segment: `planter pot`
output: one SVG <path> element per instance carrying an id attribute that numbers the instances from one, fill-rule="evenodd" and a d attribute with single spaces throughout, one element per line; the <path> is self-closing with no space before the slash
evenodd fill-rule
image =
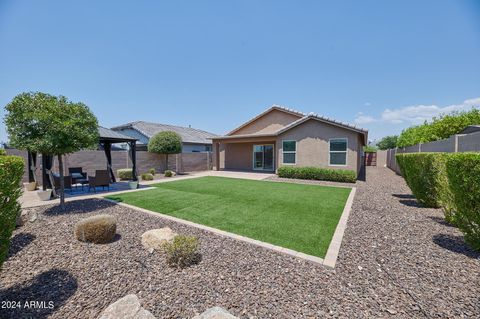
<path id="1" fill-rule="evenodd" d="M 45 191 L 41 191 L 37 192 L 38 196 L 42 201 L 46 201 L 50 200 L 52 192 L 52 190 L 47 190 Z"/>
<path id="2" fill-rule="evenodd" d="M 138 181 L 130 181 L 129 184 L 130 189 L 137 189 L 138 187 Z"/>
<path id="3" fill-rule="evenodd" d="M 36 190 L 37 186 L 37 183 L 35 182 L 31 182 L 29 183 L 24 183 L 24 186 L 27 191 L 32 191 Z"/>

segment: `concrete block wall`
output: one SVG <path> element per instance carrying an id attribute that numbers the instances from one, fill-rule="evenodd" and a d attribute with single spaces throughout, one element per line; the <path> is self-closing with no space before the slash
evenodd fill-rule
<path id="1" fill-rule="evenodd" d="M 103 170 L 107 169 L 107 161 L 104 151 L 94 150 L 85 150 L 64 156 L 64 170 L 67 175 L 69 167 L 82 167 L 83 171 L 90 175 L 95 175 L 95 170 Z M 178 172 L 189 172 L 207 170 L 211 169 L 212 163 L 212 157 L 210 152 L 199 152 L 197 153 L 185 153 L 169 155 L 168 158 L 169 163 L 168 168 Z M 137 163 L 137 174 L 147 173 L 149 169 L 153 168 L 158 172 L 163 172 L 166 168 L 166 156 L 159 154 L 153 154 L 146 151 L 139 151 L 136 153 Z M 132 163 L 128 151 L 112 151 L 112 169 L 117 177 L 117 170 L 124 168 L 132 168 Z M 19 156 L 23 158 L 25 162 L 25 170 L 23 178 L 24 182 L 28 181 L 27 152 L 15 149 L 7 149 L 7 154 Z M 36 174 L 37 180 L 40 184 L 42 180 L 41 171 L 41 156 L 37 156 L 37 169 Z M 53 163 L 53 171 L 58 173 L 58 163 L 56 157 Z"/>

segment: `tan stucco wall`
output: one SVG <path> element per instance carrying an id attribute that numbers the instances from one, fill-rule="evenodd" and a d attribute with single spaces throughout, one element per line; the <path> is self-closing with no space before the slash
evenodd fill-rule
<path id="1" fill-rule="evenodd" d="M 359 159 L 356 157 L 361 146 L 359 134 L 343 128 L 314 120 L 310 120 L 280 135 L 277 140 L 277 151 L 278 166 L 282 166 L 283 159 L 282 144 L 282 140 L 297 140 L 297 146 L 296 164 L 292 166 L 311 166 L 338 169 L 349 169 L 358 172 L 359 166 Z M 329 166 L 329 138 L 347 138 L 347 166 Z"/>
<path id="2" fill-rule="evenodd" d="M 300 116 L 295 115 L 277 110 L 275 109 L 261 117 L 238 130 L 238 131 L 231 135 L 235 135 L 261 133 L 263 134 L 275 132 L 289 124 L 299 119 Z"/>

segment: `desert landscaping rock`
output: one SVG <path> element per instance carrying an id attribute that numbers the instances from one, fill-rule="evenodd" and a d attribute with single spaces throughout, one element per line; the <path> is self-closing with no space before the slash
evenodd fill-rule
<path id="1" fill-rule="evenodd" d="M 193 317 L 193 319 L 238 319 L 238 317 L 234 316 L 231 314 L 226 310 L 220 307 L 214 307 L 207 310 L 203 313 L 197 316 Z"/>
<path id="2" fill-rule="evenodd" d="M 444 224 L 442 210 L 418 207 L 403 179 L 387 169 L 371 167 L 367 171 L 366 182 L 356 182 L 357 191 L 335 269 L 329 270 L 322 266 L 245 243 L 97 199 L 81 200 L 67 203 L 67 211 L 63 212 L 56 207 L 37 208 L 38 220 L 14 231 L 10 253 L 0 272 L 0 300 L 53 300 L 55 309 L 1 309 L 1 318 L 97 318 L 108 305 L 129 294 L 136 294 L 144 307 L 157 318 L 191 318 L 212 307 L 219 306 L 240 318 L 480 318 L 480 254 L 473 251 L 465 245 L 462 234 L 456 228 Z M 197 236 L 201 242 L 202 262 L 184 269 L 169 268 L 162 254 L 151 254 L 143 248 L 139 237 L 147 230 L 169 227 L 182 234 Z M 75 224 L 83 218 L 107 213 L 117 219 L 120 238 L 107 245 L 87 245 L 76 240 L 71 233 Z"/>
<path id="3" fill-rule="evenodd" d="M 113 240 L 116 234 L 116 218 L 110 215 L 102 214 L 100 215 L 92 216 L 84 219 L 79 222 L 75 226 L 74 233 L 77 239 L 84 242 L 88 242 L 100 244 L 109 243 Z"/>
<path id="4" fill-rule="evenodd" d="M 142 244 L 145 249 L 147 249 L 151 254 L 154 250 L 159 251 L 163 250 L 162 246 L 167 242 L 171 242 L 177 234 L 177 233 L 168 227 L 165 227 L 160 229 L 155 229 L 149 230 L 142 234 L 141 239 Z"/>
<path id="5" fill-rule="evenodd" d="M 100 319 L 155 319 L 155 317 L 147 310 L 142 307 L 138 298 L 135 294 L 130 294 L 120 299 L 107 307 L 103 312 L 99 318 Z"/>

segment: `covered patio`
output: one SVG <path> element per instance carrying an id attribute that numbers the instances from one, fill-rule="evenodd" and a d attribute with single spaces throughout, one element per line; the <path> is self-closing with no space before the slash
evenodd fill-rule
<path id="1" fill-rule="evenodd" d="M 257 172 L 274 173 L 277 167 L 277 153 L 276 136 L 270 135 L 260 136 L 226 136 L 219 139 L 214 138 L 213 141 L 214 170 L 223 171 L 248 171 Z"/>

